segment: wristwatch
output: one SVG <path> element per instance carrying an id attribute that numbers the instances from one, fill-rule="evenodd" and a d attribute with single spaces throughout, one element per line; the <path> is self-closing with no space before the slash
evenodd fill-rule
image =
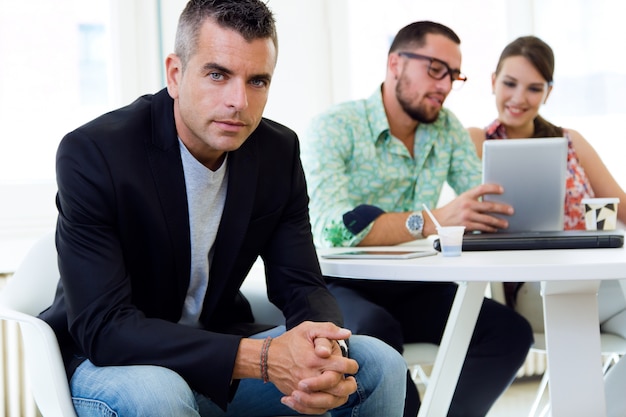
<path id="1" fill-rule="evenodd" d="M 421 212 L 412 212 L 408 217 L 405 224 L 408 232 L 415 238 L 419 238 L 423 237 L 424 218 Z"/>

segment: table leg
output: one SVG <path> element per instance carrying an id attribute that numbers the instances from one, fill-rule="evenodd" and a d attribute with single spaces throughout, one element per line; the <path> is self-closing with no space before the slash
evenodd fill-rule
<path id="1" fill-rule="evenodd" d="M 483 300 L 486 288 L 488 282 L 461 282 L 458 287 L 438 352 L 419 412 L 417 417 L 443 417 L 447 416 L 450 405 L 466 355 L 469 344 Z"/>
<path id="2" fill-rule="evenodd" d="M 597 294 L 600 281 L 544 281 L 542 287 L 544 310 L 544 319 L 549 375 L 549 389 L 552 413 L 552 417 L 590 416 L 599 417 L 606 416 L 606 405 L 602 369 Z"/>

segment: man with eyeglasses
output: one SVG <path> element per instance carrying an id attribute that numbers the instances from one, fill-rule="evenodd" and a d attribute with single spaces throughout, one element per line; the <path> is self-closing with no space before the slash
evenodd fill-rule
<path id="1" fill-rule="evenodd" d="M 421 21 L 410 24 L 399 31 L 389 50 L 385 81 L 369 98 L 338 104 L 313 119 L 303 141 L 302 156 L 311 199 L 310 212 L 317 246 L 355 246 L 392 245 L 423 238 L 436 233 L 434 223 L 421 211 L 423 203 L 430 208 L 442 225 L 464 225 L 467 230 L 491 232 L 507 227 L 507 222 L 492 214 L 512 214 L 511 206 L 482 201 L 482 195 L 503 193 L 499 186 L 491 184 L 481 185 L 481 165 L 468 134 L 460 122 L 443 104 L 452 89 L 462 85 L 467 79 L 461 72 L 460 38 L 449 28 L 435 22 Z M 457 286 L 453 283 L 404 282 L 344 280 L 326 277 L 328 286 L 339 301 L 347 326 L 355 333 L 376 336 L 402 352 L 404 343 L 422 342 L 439 343 L 441 339 Z M 453 416 L 485 416 L 492 405 L 513 380 L 534 339 L 529 324 L 513 310 L 490 299 L 485 298 L 448 415 Z M 420 404 L 418 392 L 407 370 L 407 389 L 405 416 L 415 416 Z M 442 188 L 447 181 L 459 197 L 436 209 Z"/>

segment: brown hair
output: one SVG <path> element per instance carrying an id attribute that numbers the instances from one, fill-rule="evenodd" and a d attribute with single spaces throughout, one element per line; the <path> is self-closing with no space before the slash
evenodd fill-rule
<path id="1" fill-rule="evenodd" d="M 555 63 L 554 55 L 552 49 L 549 45 L 539 38 L 534 36 L 524 36 L 518 38 L 507 45 L 501 53 L 495 72 L 497 77 L 501 69 L 503 63 L 506 58 L 517 56 L 521 56 L 527 59 L 543 77 L 550 86 L 553 84 L 553 78 Z M 534 128 L 533 137 L 559 137 L 563 136 L 563 129 L 549 122 L 538 115 L 534 120 Z"/>

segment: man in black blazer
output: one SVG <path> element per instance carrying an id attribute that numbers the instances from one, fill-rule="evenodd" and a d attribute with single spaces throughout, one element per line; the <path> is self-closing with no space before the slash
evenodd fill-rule
<path id="1" fill-rule="evenodd" d="M 351 336 L 348 358 L 346 341 L 351 333 L 343 328 L 339 307 L 324 285 L 311 235 L 306 185 L 295 132 L 262 117 L 277 56 L 277 45 L 273 15 L 260 0 L 191 0 L 181 15 L 174 53 L 166 58 L 167 88 L 83 125 L 63 138 L 57 153 L 58 217 L 56 240 L 61 277 L 58 292 L 52 306 L 40 315 L 54 328 L 63 352 L 77 415 L 88 415 L 98 408 L 98 415 L 147 415 L 151 416 L 317 414 L 350 415 L 356 406 L 362 416 L 400 416 L 403 410 L 406 366 L 399 354 L 379 340 L 363 336 Z M 272 330 L 266 338 L 248 337 L 266 328 L 254 325 L 251 309 L 238 289 L 258 256 L 265 262 L 269 299 L 285 313 L 287 330 Z"/>

